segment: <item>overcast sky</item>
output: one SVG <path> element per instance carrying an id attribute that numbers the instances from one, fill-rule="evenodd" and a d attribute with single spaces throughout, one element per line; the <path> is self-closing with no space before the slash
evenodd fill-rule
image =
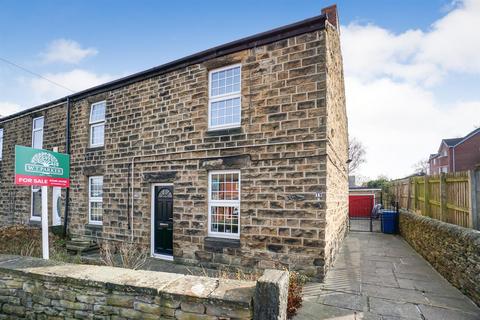
<path id="1" fill-rule="evenodd" d="M 411 174 L 414 164 L 435 152 L 442 138 L 461 137 L 480 124 L 480 0 L 451 1 L 447 0 L 415 1 L 411 0 L 387 1 L 338 1 L 342 40 L 350 134 L 366 145 L 367 161 L 359 170 L 360 175 L 373 178 L 382 174 L 394 178 Z M 317 0 L 225 1 L 30 1 L 0 0 L 0 59 L 7 59 L 75 91 L 80 90 L 173 60 L 210 47 L 319 14 L 321 8 L 334 2 Z M 67 90 L 0 61 L 0 114 L 7 115 L 68 94 Z"/>

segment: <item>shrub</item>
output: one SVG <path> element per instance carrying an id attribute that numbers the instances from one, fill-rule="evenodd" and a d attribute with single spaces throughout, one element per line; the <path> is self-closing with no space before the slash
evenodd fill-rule
<path id="1" fill-rule="evenodd" d="M 148 254 L 146 248 L 138 244 L 133 243 L 129 242 L 122 242 L 116 245 L 114 245 L 108 242 L 104 242 L 101 247 L 100 251 L 100 255 L 102 260 L 105 265 L 125 268 L 134 269 L 134 270 L 142 268 L 146 263 L 148 258 Z"/>
<path id="2" fill-rule="evenodd" d="M 306 276 L 294 271 L 289 271 L 289 287 L 288 296 L 287 315 L 288 319 L 292 319 L 295 315 L 302 304 L 302 294 L 303 288 L 308 279 Z"/>

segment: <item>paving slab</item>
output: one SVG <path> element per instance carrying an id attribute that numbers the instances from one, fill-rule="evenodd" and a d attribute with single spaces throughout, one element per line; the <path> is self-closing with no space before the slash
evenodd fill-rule
<path id="1" fill-rule="evenodd" d="M 298 320 L 311 319 L 360 320 L 411 320 L 415 319 L 428 320 L 467 320 L 480 319 L 480 308 L 447 281 L 437 272 L 399 236 L 367 232 L 350 232 L 345 240 L 333 266 L 322 283 L 308 283 L 304 289 L 304 304 L 294 319 Z"/>

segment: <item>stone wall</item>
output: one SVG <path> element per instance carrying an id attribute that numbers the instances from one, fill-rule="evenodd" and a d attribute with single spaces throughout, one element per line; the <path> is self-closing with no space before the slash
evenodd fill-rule
<path id="1" fill-rule="evenodd" d="M 0 319 L 61 319 L 65 318 L 88 319 L 278 319 L 285 319 L 288 284 L 288 273 L 273 270 L 268 272 L 257 282 L 220 279 L 150 271 L 140 271 L 118 268 L 82 265 L 62 264 L 35 258 L 1 255 L 0 260 Z M 266 283 L 270 286 L 275 286 L 281 290 L 263 292 Z M 261 305 L 262 309 L 255 312 L 258 316 L 254 318 L 254 305 Z M 264 310 L 272 311 L 266 316 Z"/>
<path id="2" fill-rule="evenodd" d="M 348 129 L 342 59 L 339 32 L 335 27 L 327 22 L 326 29 L 326 83 L 327 128 L 326 132 L 328 143 L 327 143 L 326 188 L 326 217 L 324 265 L 325 273 L 330 268 L 346 234 L 348 218 Z"/>
<path id="3" fill-rule="evenodd" d="M 400 212 L 400 233 L 411 246 L 419 253 L 444 277 L 451 283 L 469 297 L 480 306 L 480 232 L 472 229 L 468 229 L 404 211 Z"/>

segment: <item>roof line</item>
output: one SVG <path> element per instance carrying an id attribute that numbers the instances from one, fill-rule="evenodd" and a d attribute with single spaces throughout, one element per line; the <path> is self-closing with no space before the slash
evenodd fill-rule
<path id="1" fill-rule="evenodd" d="M 178 69 L 219 57 L 243 50 L 265 45 L 302 34 L 325 28 L 326 15 L 323 14 L 287 25 L 230 42 L 163 64 L 128 76 L 86 89 L 70 95 L 30 108 L 2 118 L 0 118 L 0 123 L 41 109 L 49 108 L 50 105 L 56 105 L 63 102 L 68 98 L 72 100 L 81 98 L 89 95 L 93 95 L 118 88 L 142 80 L 174 71 Z"/>
<path id="2" fill-rule="evenodd" d="M 456 144 L 452 146 L 454 148 L 461 144 L 472 137 L 479 133 L 480 133 L 480 128 L 474 130 L 468 134 L 460 141 Z"/>

